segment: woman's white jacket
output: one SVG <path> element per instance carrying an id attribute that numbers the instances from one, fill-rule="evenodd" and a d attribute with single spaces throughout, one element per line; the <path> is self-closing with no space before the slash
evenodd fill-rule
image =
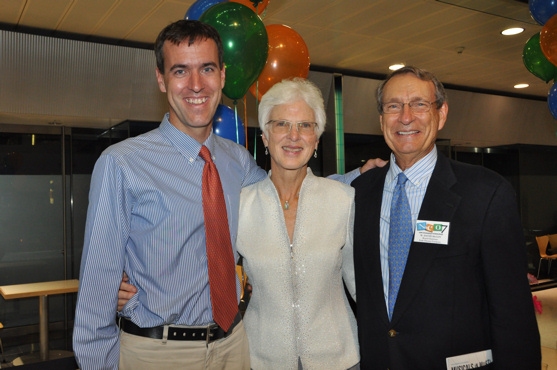
<path id="1" fill-rule="evenodd" d="M 352 240 L 354 213 L 354 192 L 352 187 L 336 181 L 314 176 L 309 168 L 300 190 L 294 236 L 290 243 L 278 194 L 269 177 L 264 180 L 243 189 L 241 194 L 237 250 L 243 257 L 243 265 L 253 288 L 253 292 L 244 317 L 244 323 L 249 341 L 252 369 L 298 369 L 298 358 L 300 358 L 304 369 L 347 369 L 359 362 L 356 321 L 345 294 L 343 278 L 351 295 L 355 298 Z"/>

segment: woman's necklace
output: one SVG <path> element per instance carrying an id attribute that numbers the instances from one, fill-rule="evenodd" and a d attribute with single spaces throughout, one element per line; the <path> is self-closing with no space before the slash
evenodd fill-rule
<path id="1" fill-rule="evenodd" d="M 290 198 L 284 201 L 283 205 L 283 209 L 285 210 L 289 210 L 290 206 L 290 203 L 289 203 L 292 197 L 290 197 Z M 300 197 L 299 196 L 299 192 L 296 193 L 296 198 Z"/>

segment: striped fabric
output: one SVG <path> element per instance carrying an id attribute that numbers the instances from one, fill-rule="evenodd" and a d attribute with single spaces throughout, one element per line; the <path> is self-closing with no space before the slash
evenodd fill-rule
<path id="1" fill-rule="evenodd" d="M 119 348 L 118 341 L 118 329 L 114 320 L 117 303 L 117 293 L 123 270 L 129 275 L 131 283 L 138 288 L 138 293 L 127 304 L 121 314 L 128 317 L 138 326 L 151 327 L 166 324 L 191 325 L 203 325 L 213 322 L 209 287 L 201 191 L 202 173 L 205 162 L 198 155 L 202 145 L 176 129 L 165 116 L 159 128 L 140 136 L 123 141 L 108 148 L 97 161 L 92 177 L 80 277 L 80 282 L 74 330 L 74 350 L 82 369 L 117 368 Z M 222 182 L 229 222 L 231 242 L 234 249 L 237 232 L 239 201 L 241 188 L 265 178 L 267 173 L 258 166 L 246 148 L 212 134 L 204 143 L 211 152 Z"/>
<path id="2" fill-rule="evenodd" d="M 388 308 L 389 276 L 388 254 L 389 242 L 389 233 L 390 215 L 392 195 L 397 182 L 397 175 L 403 171 L 397 166 L 393 153 L 391 154 L 390 163 L 390 167 L 385 179 L 381 207 L 380 232 L 380 253 L 384 294 L 387 310 Z M 412 216 L 412 230 L 415 229 L 416 222 L 427 188 L 430 179 L 437 160 L 437 151 L 435 147 L 430 153 L 404 172 L 408 180 L 405 185 L 407 197 L 409 202 Z"/>

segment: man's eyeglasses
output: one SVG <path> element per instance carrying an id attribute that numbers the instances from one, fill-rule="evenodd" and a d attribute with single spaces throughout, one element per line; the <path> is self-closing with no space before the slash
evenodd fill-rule
<path id="1" fill-rule="evenodd" d="M 407 103 L 401 103 L 397 102 L 383 103 L 382 108 L 383 113 L 388 114 L 398 114 L 402 112 L 404 108 L 404 105 L 408 105 L 413 113 L 424 113 L 429 112 L 432 106 L 436 102 L 420 101 L 414 101 Z"/>
<path id="2" fill-rule="evenodd" d="M 276 134 L 286 134 L 290 132 L 292 126 L 295 126 L 299 134 L 304 135 L 309 135 L 315 133 L 315 128 L 318 124 L 315 122 L 309 122 L 305 121 L 297 122 L 292 122 L 285 120 L 271 120 L 266 123 L 266 125 L 270 125 L 270 129 L 271 133 Z"/>

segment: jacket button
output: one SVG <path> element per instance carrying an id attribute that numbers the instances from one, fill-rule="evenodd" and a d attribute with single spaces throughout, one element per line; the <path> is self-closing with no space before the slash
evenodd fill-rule
<path id="1" fill-rule="evenodd" d="M 388 332 L 389 337 L 395 337 L 398 333 L 397 334 L 396 330 L 392 329 Z"/>

